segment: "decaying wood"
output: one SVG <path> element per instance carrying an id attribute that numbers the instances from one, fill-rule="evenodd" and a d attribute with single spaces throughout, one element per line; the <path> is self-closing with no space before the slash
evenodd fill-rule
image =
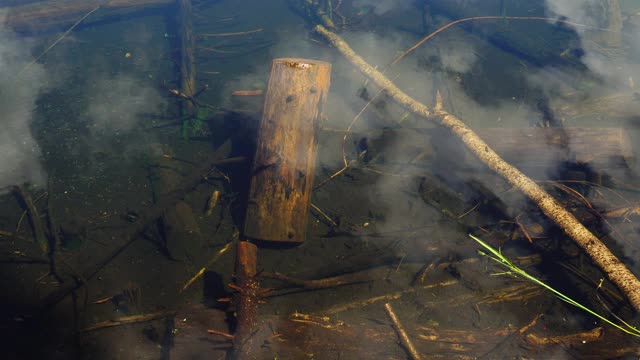
<path id="1" fill-rule="evenodd" d="M 102 10 L 84 21 L 85 24 L 112 19 L 120 19 L 122 15 L 144 12 L 154 8 L 163 7 L 175 2 L 175 0 L 113 0 L 109 1 L 97 0 L 43 0 L 18 6 L 4 7 L 0 8 L 6 15 L 3 20 L 4 25 L 17 31 L 29 31 L 40 30 L 53 27 L 67 27 L 72 25 L 80 18 L 98 6 Z"/>
<path id="2" fill-rule="evenodd" d="M 234 297 L 234 304 L 236 307 L 236 319 L 237 323 L 236 330 L 233 341 L 234 353 L 236 359 L 254 359 L 253 355 L 251 351 L 255 346 L 255 342 L 259 340 L 253 336 L 258 324 L 258 304 L 262 296 L 262 292 L 260 288 L 260 284 L 257 277 L 257 247 L 253 244 L 246 241 L 238 241 L 237 246 L 235 272 L 235 286 L 232 286 L 237 292 Z"/>
<path id="3" fill-rule="evenodd" d="M 273 59 L 269 82 L 266 93 L 251 181 L 244 231 L 244 235 L 249 238 L 267 241 L 298 242 L 305 241 L 311 193 L 313 186 L 317 153 L 317 136 L 316 129 L 326 101 L 330 83 L 331 64 L 325 62 L 312 60 L 292 58 Z"/>
<path id="4" fill-rule="evenodd" d="M 258 346 L 252 350 L 255 359 L 274 359 L 285 354 L 292 359 L 302 359 L 312 354 L 319 359 L 334 359 L 338 352 L 343 359 L 406 359 L 406 355 L 397 346 L 396 336 L 388 325 L 378 322 L 355 322 L 341 321 L 334 317 L 313 315 L 296 312 L 288 317 L 266 317 L 254 334 Z M 524 357 L 541 358 L 541 351 L 556 353 L 564 349 L 579 358 L 599 359 L 638 355 L 638 348 L 632 344 L 626 345 L 616 331 L 599 337 L 600 328 L 584 332 L 553 335 L 547 335 L 533 325 L 540 317 L 536 318 L 522 327 L 467 329 L 453 329 L 436 326 L 421 326 L 406 329 L 408 333 L 416 338 L 414 345 L 417 352 L 428 354 L 428 359 L 474 359 L 478 357 L 499 358 L 501 354 L 497 346 L 509 340 L 523 347 L 519 352 Z M 211 327 L 225 329 L 224 314 L 221 310 L 203 309 L 199 311 L 189 309 L 175 317 L 175 347 L 171 348 L 172 359 L 175 351 L 197 357 L 214 349 L 225 349 L 228 343 L 229 334 L 216 330 L 207 335 Z M 547 352 L 542 358 L 552 358 Z M 562 340 L 570 340 L 565 345 Z"/>
<path id="5" fill-rule="evenodd" d="M 419 326 L 416 339 L 428 342 L 428 345 L 432 353 L 445 354 L 449 353 L 453 356 L 468 356 L 473 359 L 472 354 L 485 354 L 490 351 L 501 341 L 516 331 L 515 329 L 484 329 L 480 331 L 435 328 L 427 326 Z"/>
<path id="6" fill-rule="evenodd" d="M 418 102 L 402 91 L 385 76 L 366 62 L 350 48 L 348 44 L 337 35 L 331 32 L 319 24 L 314 31 L 323 36 L 335 47 L 355 66 L 378 86 L 386 89 L 389 95 L 400 104 L 418 115 L 433 121 L 449 129 L 462 140 L 466 147 L 485 164 L 521 191 L 530 199 L 537 204 L 544 213 L 552 220 L 588 254 L 594 262 L 621 291 L 625 293 L 635 311 L 640 311 L 640 281 L 600 240 L 583 225 L 555 199 L 520 171 L 506 162 L 485 142 L 459 119 L 442 108 L 442 101 L 438 93 L 438 102 L 433 110 Z"/>
<path id="7" fill-rule="evenodd" d="M 540 348 L 545 346 L 561 344 L 564 346 L 574 347 L 583 343 L 596 341 L 601 338 L 604 328 L 598 327 L 589 331 L 578 333 L 553 336 L 542 336 L 535 334 L 529 334 L 523 339 L 527 346 Z"/>

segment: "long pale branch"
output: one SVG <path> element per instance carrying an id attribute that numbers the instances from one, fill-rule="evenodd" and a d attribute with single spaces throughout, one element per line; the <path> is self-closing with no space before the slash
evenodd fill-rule
<path id="1" fill-rule="evenodd" d="M 415 100 L 401 90 L 383 74 L 374 68 L 352 50 L 349 45 L 336 34 L 319 25 L 314 30 L 325 38 L 350 62 L 379 87 L 384 88 L 391 97 L 400 104 L 415 113 L 448 128 L 461 139 L 467 148 L 485 164 L 521 191 L 530 199 L 592 258 L 594 262 L 621 291 L 623 291 L 636 311 L 640 311 L 640 281 L 600 240 L 583 225 L 555 199 L 533 181 L 517 169 L 505 161 L 482 140 L 473 130 L 468 127 L 459 119 L 443 109 L 440 97 L 433 111 L 423 104 Z"/>

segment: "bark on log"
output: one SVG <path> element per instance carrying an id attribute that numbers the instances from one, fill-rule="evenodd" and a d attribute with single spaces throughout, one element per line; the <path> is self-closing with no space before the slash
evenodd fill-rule
<path id="1" fill-rule="evenodd" d="M 29 31 L 38 31 L 49 28 L 70 26 L 85 14 L 100 5 L 100 11 L 83 22 L 84 24 L 106 20 L 112 18 L 116 19 L 123 15 L 145 11 L 171 4 L 175 0 L 113 0 L 106 2 L 99 0 L 46 0 L 26 4 L 20 6 L 0 7 L 0 11 L 6 14 L 2 20 L 4 26 L 20 32 Z"/>
<path id="2" fill-rule="evenodd" d="M 288 58 L 273 60 L 270 78 L 266 94 L 251 182 L 244 233 L 249 238 L 270 241 L 301 242 L 305 239 L 306 228 L 316 160 L 316 130 L 329 89 L 331 65 L 325 62 Z"/>
<path id="3" fill-rule="evenodd" d="M 459 119 L 445 111 L 442 107 L 442 100 L 438 94 L 438 102 L 433 110 L 418 102 L 402 91 L 385 76 L 366 62 L 350 48 L 348 44 L 337 35 L 318 24 L 314 30 L 324 37 L 341 52 L 343 56 L 378 86 L 384 88 L 391 97 L 400 104 L 418 115 L 435 122 L 449 129 L 464 142 L 465 146 L 485 164 L 521 191 L 531 200 L 590 256 L 594 262 L 621 291 L 625 293 L 635 311 L 640 311 L 640 281 L 607 247 L 556 200 L 533 181 L 517 169 L 506 162 L 485 142 Z"/>
<path id="4" fill-rule="evenodd" d="M 234 349 L 235 359 L 254 359 L 251 349 L 255 348 L 254 342 L 259 340 L 253 336 L 254 332 L 258 325 L 258 303 L 260 299 L 260 286 L 256 276 L 257 274 L 257 246 L 246 241 L 239 241 L 237 245 L 235 272 L 237 293 L 234 299 L 234 303 L 237 307 L 236 311 L 237 315 L 237 326 L 233 341 Z"/>

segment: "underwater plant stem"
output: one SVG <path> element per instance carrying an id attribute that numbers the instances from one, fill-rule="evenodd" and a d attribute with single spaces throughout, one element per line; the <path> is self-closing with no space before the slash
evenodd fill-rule
<path id="1" fill-rule="evenodd" d="M 481 254 L 486 256 L 508 269 L 510 274 L 514 274 L 534 283 L 550 291 L 561 300 L 582 310 L 628 334 L 633 336 L 640 337 L 640 330 L 624 321 L 615 315 L 615 318 L 620 321 L 622 325 L 617 324 L 592 310 L 566 295 L 557 290 L 535 277 L 529 274 L 514 264 L 500 252 L 480 239 L 470 234 L 469 236 L 487 250 L 489 253 L 480 252 Z"/>
<path id="2" fill-rule="evenodd" d="M 555 199 L 531 179 L 500 157 L 493 149 L 462 121 L 443 109 L 441 96 L 438 91 L 436 107 L 432 110 L 425 105 L 417 101 L 401 90 L 387 77 L 369 64 L 352 49 L 341 37 L 318 24 L 314 30 L 326 39 L 350 62 L 378 86 L 385 89 L 388 95 L 401 105 L 418 115 L 446 127 L 461 140 L 470 151 L 487 166 L 523 193 L 531 200 L 553 221 L 589 255 L 594 262 L 619 289 L 626 295 L 635 311 L 640 311 L 640 281 L 606 246 Z"/>

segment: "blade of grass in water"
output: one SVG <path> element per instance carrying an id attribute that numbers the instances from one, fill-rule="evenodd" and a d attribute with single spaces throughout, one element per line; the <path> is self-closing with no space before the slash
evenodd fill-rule
<path id="1" fill-rule="evenodd" d="M 622 325 L 615 323 L 585 306 L 581 304 L 529 274 L 514 264 L 497 250 L 480 239 L 470 234 L 469 236 L 487 250 L 488 253 L 480 251 L 480 254 L 485 255 L 503 266 L 509 269 L 509 273 L 518 275 L 550 291 L 560 299 L 590 314 L 605 322 L 626 333 L 640 338 L 640 330 L 637 328 L 621 320 Z"/>

